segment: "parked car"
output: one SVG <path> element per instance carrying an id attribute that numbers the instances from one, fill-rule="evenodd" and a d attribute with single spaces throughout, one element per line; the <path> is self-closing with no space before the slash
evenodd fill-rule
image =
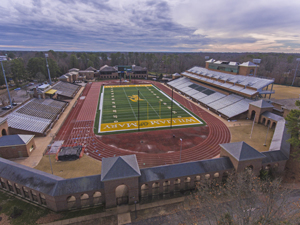
<path id="1" fill-rule="evenodd" d="M 11 105 L 6 105 L 8 106 L 2 107 L 2 110 L 7 110 L 11 109 Z"/>

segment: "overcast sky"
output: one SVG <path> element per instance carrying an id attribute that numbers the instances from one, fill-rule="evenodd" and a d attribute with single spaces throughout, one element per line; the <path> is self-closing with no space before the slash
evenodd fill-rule
<path id="1" fill-rule="evenodd" d="M 0 50 L 36 50 L 75 51 L 155 51 L 190 52 L 208 51 L 219 52 L 300 52 L 300 0 L 212 0 L 169 0 L 165 1 L 155 0 L 145 1 L 141 0 L 0 0 Z"/>

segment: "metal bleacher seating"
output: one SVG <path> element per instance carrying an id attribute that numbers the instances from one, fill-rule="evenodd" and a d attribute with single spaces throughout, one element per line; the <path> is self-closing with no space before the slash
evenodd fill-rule
<path id="1" fill-rule="evenodd" d="M 202 104 L 209 108 L 214 110 L 218 113 L 222 115 L 227 118 L 231 118 L 247 111 L 249 107 L 249 103 L 253 100 L 246 99 L 241 96 L 233 94 L 227 95 L 208 88 L 192 82 L 188 78 L 184 77 L 170 82 L 167 84 L 178 90 L 184 94 L 189 96 L 198 101 Z M 240 89 L 247 90 L 239 86 L 235 86 L 234 89 L 239 91 Z M 225 84 L 218 82 L 224 86 L 231 87 L 229 84 Z M 212 83 L 217 81 L 211 80 Z"/>
<path id="2" fill-rule="evenodd" d="M 66 102 L 59 101 L 51 99 L 32 99 L 15 111 L 8 115 L 7 114 L 8 125 L 13 128 L 23 130 L 39 133 L 43 133 L 56 118 L 66 105 Z"/>

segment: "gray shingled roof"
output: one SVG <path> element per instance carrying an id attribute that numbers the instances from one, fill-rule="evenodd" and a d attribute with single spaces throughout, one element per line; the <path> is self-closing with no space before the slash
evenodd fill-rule
<path id="1" fill-rule="evenodd" d="M 283 105 L 281 106 L 284 108 L 290 110 L 295 109 L 299 109 L 299 107 L 295 105 L 296 101 L 299 100 L 300 100 L 299 98 L 294 98 L 290 99 L 271 99 L 271 101 L 277 104 Z"/>
<path id="2" fill-rule="evenodd" d="M 275 114 L 268 111 L 267 111 L 263 113 L 262 112 L 262 116 L 264 116 L 270 119 L 277 121 L 283 120 L 284 118 L 280 116 Z"/>
<path id="3" fill-rule="evenodd" d="M 220 146 L 224 149 L 236 159 L 239 161 L 244 161 L 248 160 L 264 158 L 265 156 L 249 145 L 247 143 L 243 142 L 233 142 L 235 143 L 230 143 L 220 144 Z"/>
<path id="4" fill-rule="evenodd" d="M 104 188 L 104 185 L 102 181 L 101 183 L 101 176 L 100 174 L 98 175 L 88 176 L 75 178 L 59 180 L 57 185 L 54 191 L 53 196 L 57 196 L 66 195 L 73 193 L 78 193 L 82 192 L 95 191 L 100 190 Z"/>
<path id="5" fill-rule="evenodd" d="M 14 162 L 1 158 L 0 159 L 0 177 L 4 178 L 19 184 L 38 191 L 45 194 L 52 196 L 55 189 L 58 181 L 63 180 L 63 178 L 43 172 Z"/>
<path id="6" fill-rule="evenodd" d="M 85 70 L 88 71 L 95 71 L 98 70 L 93 67 L 89 67 Z"/>
<path id="7" fill-rule="evenodd" d="M 262 99 L 251 103 L 248 103 L 254 106 L 256 106 L 260 108 L 267 108 L 274 107 L 273 105 L 269 103 L 264 100 L 262 100 Z"/>
<path id="8" fill-rule="evenodd" d="M 113 67 L 106 65 L 105 65 L 100 68 L 100 72 L 117 72 L 117 70 Z"/>
<path id="9" fill-rule="evenodd" d="M 262 162 L 263 164 L 268 163 L 276 162 L 281 161 L 288 160 L 288 158 L 289 157 L 285 156 L 285 154 L 281 152 L 283 151 L 277 150 L 278 151 L 274 151 L 262 152 L 262 154 L 266 156 L 263 160 Z"/>
<path id="10" fill-rule="evenodd" d="M 189 162 L 185 163 L 161 166 L 149 168 L 141 169 L 141 175 L 138 182 L 142 183 L 160 180 L 166 179 L 170 179 L 180 177 L 186 177 L 201 174 L 209 173 L 224 170 L 229 170 L 233 169 L 233 165 L 228 157 L 222 157 L 220 158 L 212 159 L 193 162 Z"/>
<path id="11" fill-rule="evenodd" d="M 0 137 L 0 146 L 8 146 L 21 145 L 26 144 L 35 136 L 33 135 L 7 135 Z"/>
<path id="12" fill-rule="evenodd" d="M 273 136 L 270 146 L 269 151 L 272 151 L 281 150 L 288 158 L 290 154 L 290 144 L 287 140 L 291 137 L 289 133 L 288 134 L 286 126 L 286 122 L 285 120 L 281 120 L 277 122 L 275 130 Z"/>
<path id="13" fill-rule="evenodd" d="M 105 181 L 112 180 L 121 179 L 140 176 L 141 175 L 137 160 L 135 155 L 124 155 L 126 156 L 122 156 L 107 158 L 103 158 L 102 161 L 101 181 Z"/>
<path id="14" fill-rule="evenodd" d="M 4 118 L 0 117 L 0 125 L 4 123 L 6 120 L 7 122 L 7 118 Z"/>

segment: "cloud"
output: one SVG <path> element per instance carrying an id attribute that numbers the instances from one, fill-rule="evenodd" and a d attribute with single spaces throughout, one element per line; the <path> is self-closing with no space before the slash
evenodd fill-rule
<path id="1" fill-rule="evenodd" d="M 258 1 L 218 0 L 213 1 L 185 0 L 139 0 L 135 1 L 129 0 L 40 0 L 2 0 L 0 8 L 2 14 L 0 18 L 1 44 L 7 49 L 18 49 L 10 46 L 20 46 L 20 50 L 27 46 L 37 46 L 41 50 L 63 50 L 74 49 L 84 51 L 225 51 L 270 51 L 270 49 L 290 52 L 299 51 L 299 33 L 298 28 L 300 19 L 300 15 L 297 11 L 300 7 L 300 2 L 296 1 L 283 2 L 276 0 L 271 1 L 262 0 Z"/>

